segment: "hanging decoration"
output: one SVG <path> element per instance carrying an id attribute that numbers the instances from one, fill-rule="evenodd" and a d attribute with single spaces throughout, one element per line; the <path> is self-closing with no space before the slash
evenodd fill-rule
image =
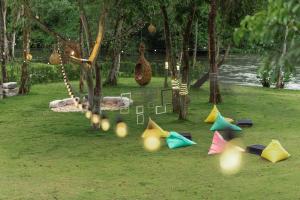
<path id="1" fill-rule="evenodd" d="M 26 59 L 26 60 L 31 61 L 33 57 L 32 58 L 32 54 L 28 53 L 27 52 Z"/>
<path id="2" fill-rule="evenodd" d="M 60 56 L 57 49 L 54 48 L 54 49 L 49 59 L 49 63 L 53 65 L 57 65 L 61 64 L 60 57 Z"/>
<path id="3" fill-rule="evenodd" d="M 140 56 L 135 68 L 135 79 L 138 84 L 142 86 L 148 85 L 151 80 L 152 76 L 152 71 L 150 63 L 147 61 L 144 55 L 145 53 L 145 44 L 143 43 L 141 43 L 139 48 Z"/>
<path id="4" fill-rule="evenodd" d="M 148 32 L 152 34 L 155 33 L 156 33 L 156 27 L 151 23 L 148 27 Z"/>

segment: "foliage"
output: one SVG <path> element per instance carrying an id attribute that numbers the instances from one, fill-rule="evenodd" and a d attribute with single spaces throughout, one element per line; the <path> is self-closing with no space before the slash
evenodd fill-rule
<path id="1" fill-rule="evenodd" d="M 61 70 L 59 66 L 40 63 L 34 62 L 36 63 L 30 63 L 29 66 L 30 80 L 31 84 L 49 83 L 54 82 L 61 82 L 63 79 L 61 72 Z M 12 62 L 7 65 L 8 75 L 10 81 L 15 81 L 20 82 L 21 66 L 21 62 Z M 133 77 L 134 71 L 135 63 L 130 61 L 121 62 L 121 67 L 120 71 L 118 75 L 120 77 Z M 80 72 L 79 65 L 67 64 L 65 67 L 67 75 L 70 80 L 79 80 Z M 164 68 L 163 63 L 153 62 L 152 65 L 153 76 L 160 77 L 164 76 Z M 107 76 L 108 73 L 111 66 L 111 62 L 101 62 L 100 64 L 103 76 Z"/>
<path id="2" fill-rule="evenodd" d="M 247 41 L 250 43 L 254 43 L 261 46 L 266 52 L 263 65 L 258 74 L 264 83 L 266 80 L 270 81 L 270 84 L 278 81 L 278 73 L 284 72 L 285 81 L 288 81 L 291 74 L 295 72 L 295 65 L 299 64 L 300 51 L 299 47 L 300 15 L 300 5 L 298 0 L 269 0 L 267 9 L 261 11 L 252 16 L 247 16 L 241 23 L 240 28 L 235 31 L 235 39 L 236 43 L 241 43 L 241 41 Z"/>
<path id="3" fill-rule="evenodd" d="M 63 80 L 63 77 L 61 73 L 61 69 L 59 66 L 46 64 L 42 63 L 30 63 L 29 65 L 29 69 L 30 83 L 33 84 L 44 83 L 59 82 Z M 8 64 L 8 72 L 10 80 L 11 81 L 15 81 L 19 82 L 20 80 L 21 68 L 21 64 L 18 62 L 13 62 Z M 70 80 L 77 80 L 79 79 L 80 71 L 79 67 L 76 65 L 67 64 L 69 65 L 65 65 L 67 75 Z"/>

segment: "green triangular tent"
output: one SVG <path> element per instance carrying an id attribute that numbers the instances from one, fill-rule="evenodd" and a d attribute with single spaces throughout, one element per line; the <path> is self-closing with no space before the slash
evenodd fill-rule
<path id="1" fill-rule="evenodd" d="M 221 131 L 226 129 L 230 129 L 234 131 L 242 131 L 242 129 L 241 128 L 226 121 L 226 119 L 219 113 L 215 122 L 211 128 L 210 130 L 213 131 Z"/>
<path id="2" fill-rule="evenodd" d="M 174 149 L 176 148 L 190 146 L 196 144 L 196 143 L 175 132 L 170 132 L 170 134 L 166 139 L 167 144 L 170 149 Z"/>

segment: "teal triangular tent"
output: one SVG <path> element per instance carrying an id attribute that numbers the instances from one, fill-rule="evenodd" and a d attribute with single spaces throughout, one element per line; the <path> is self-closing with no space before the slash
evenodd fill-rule
<path id="1" fill-rule="evenodd" d="M 239 127 L 230 123 L 219 113 L 215 122 L 211 128 L 210 130 L 213 131 L 221 131 L 226 129 L 230 129 L 234 131 L 241 131 L 243 130 Z"/>
<path id="2" fill-rule="evenodd" d="M 167 144 L 170 149 L 174 149 L 176 148 L 190 146 L 196 144 L 196 143 L 175 132 L 170 132 L 170 134 L 166 139 Z"/>

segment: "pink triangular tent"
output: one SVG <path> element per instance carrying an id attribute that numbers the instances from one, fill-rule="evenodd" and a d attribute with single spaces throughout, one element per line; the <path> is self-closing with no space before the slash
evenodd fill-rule
<path id="1" fill-rule="evenodd" d="M 208 154 L 209 155 L 222 153 L 224 150 L 227 142 L 226 141 L 218 131 L 217 130 L 214 134 L 211 147 L 210 148 Z"/>

